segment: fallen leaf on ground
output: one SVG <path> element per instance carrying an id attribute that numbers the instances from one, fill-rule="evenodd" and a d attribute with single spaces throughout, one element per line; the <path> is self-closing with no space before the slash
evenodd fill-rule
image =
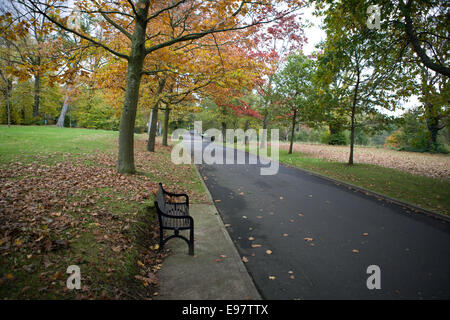
<path id="1" fill-rule="evenodd" d="M 247 257 L 243 256 L 242 259 L 243 262 L 246 263 L 249 261 Z"/>
<path id="2" fill-rule="evenodd" d="M 251 247 L 254 248 L 258 248 L 263 246 L 260 244 L 252 244 Z"/>
<path id="3" fill-rule="evenodd" d="M 303 239 L 308 242 L 314 241 L 313 240 L 313 238 L 309 238 L 307 237 Z"/>
<path id="4" fill-rule="evenodd" d="M 271 255 L 272 253 L 272 251 L 270 250 L 266 250 L 266 254 Z"/>

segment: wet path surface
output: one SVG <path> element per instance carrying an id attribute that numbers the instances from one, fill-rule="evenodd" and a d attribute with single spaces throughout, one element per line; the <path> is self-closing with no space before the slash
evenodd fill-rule
<path id="1" fill-rule="evenodd" d="M 450 227 L 446 222 L 420 214 L 414 213 L 402 207 L 311 175 L 300 170 L 281 165 L 277 175 L 260 176 L 260 164 L 201 164 L 198 168 L 215 201 L 216 206 L 240 254 L 248 260 L 246 267 L 263 297 L 271 299 L 450 299 Z M 370 265 L 378 265 L 381 271 L 381 290 L 368 290 L 366 283 L 368 278 L 367 269 Z"/>

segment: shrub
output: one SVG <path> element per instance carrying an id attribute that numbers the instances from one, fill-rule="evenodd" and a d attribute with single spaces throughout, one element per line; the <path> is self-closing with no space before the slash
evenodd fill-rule
<path id="1" fill-rule="evenodd" d="M 309 135 L 308 131 L 303 128 L 302 128 L 295 134 L 294 139 L 296 141 L 306 142 L 309 141 Z"/>
<path id="2" fill-rule="evenodd" d="M 398 131 L 395 131 L 385 139 L 385 141 L 384 146 L 390 148 L 399 148 L 399 143 L 401 132 L 401 130 L 396 130 Z"/>
<path id="3" fill-rule="evenodd" d="M 347 138 L 344 132 L 339 132 L 333 134 L 327 133 L 323 134 L 322 139 L 322 143 L 328 144 L 331 145 L 347 145 L 348 143 Z"/>

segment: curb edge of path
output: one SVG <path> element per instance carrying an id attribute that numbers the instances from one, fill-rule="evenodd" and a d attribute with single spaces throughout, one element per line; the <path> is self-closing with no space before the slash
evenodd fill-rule
<path id="1" fill-rule="evenodd" d="M 228 242 L 230 243 L 234 253 L 233 257 L 232 257 L 237 265 L 240 272 L 246 275 L 247 281 L 245 281 L 247 286 L 252 286 L 252 290 L 258 294 L 257 299 L 262 300 L 262 296 L 255 283 L 253 279 L 250 275 L 246 267 L 242 261 L 241 256 L 238 251 L 227 230 L 220 215 L 219 211 L 215 205 L 212 196 L 203 179 L 196 165 L 194 163 L 194 167 L 197 173 L 199 178 L 202 183 L 208 198 L 210 205 L 214 206 L 217 212 L 217 220 L 224 235 Z"/>

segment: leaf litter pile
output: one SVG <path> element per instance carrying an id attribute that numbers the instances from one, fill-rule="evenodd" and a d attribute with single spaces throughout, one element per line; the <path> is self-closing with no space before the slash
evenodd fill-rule
<path id="1" fill-rule="evenodd" d="M 158 222 L 152 205 L 158 182 L 162 181 L 169 190 L 188 193 L 195 203 L 206 201 L 204 193 L 193 188 L 195 173 L 190 166 L 172 164 L 170 160 L 170 148 L 159 146 L 155 153 L 145 152 L 145 141 L 136 141 L 135 159 L 138 173 L 134 175 L 118 174 L 115 169 L 116 155 L 107 153 L 96 153 L 79 156 L 64 155 L 64 161 L 58 163 L 58 155 L 52 163 L 52 155 L 36 156 L 34 162 L 3 164 L 0 168 L 0 298 L 5 299 L 73 299 L 145 299 L 157 295 L 157 272 L 162 266 L 163 260 L 169 251 L 158 251 Z M 66 289 L 67 268 L 71 265 L 79 265 L 81 275 L 81 290 Z"/>

